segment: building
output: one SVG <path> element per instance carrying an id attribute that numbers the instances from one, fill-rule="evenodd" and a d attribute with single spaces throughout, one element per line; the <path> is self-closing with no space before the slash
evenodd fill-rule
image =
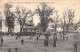
<path id="1" fill-rule="evenodd" d="M 24 35 L 35 35 L 36 31 L 36 27 L 34 26 L 28 26 L 24 28 L 23 27 L 23 31 Z"/>
<path id="2" fill-rule="evenodd" d="M 29 23 L 26 23 L 23 29 L 24 36 L 25 35 L 35 35 L 36 33 L 36 26 L 32 26 L 34 25 L 32 20 L 30 20 Z"/>

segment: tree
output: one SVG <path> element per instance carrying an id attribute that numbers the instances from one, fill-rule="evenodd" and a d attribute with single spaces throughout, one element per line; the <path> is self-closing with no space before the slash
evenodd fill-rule
<path id="1" fill-rule="evenodd" d="M 22 7 L 23 8 L 17 7 L 16 8 L 16 17 L 18 21 L 18 22 L 20 25 L 20 32 L 22 32 L 22 30 L 25 24 L 26 20 L 27 17 L 28 19 L 28 17 L 31 13 L 31 11 L 30 10 L 26 10 L 26 9 Z"/>
<path id="2" fill-rule="evenodd" d="M 71 24 L 72 25 L 73 24 L 74 12 L 74 10 L 70 9 L 69 10 L 68 9 L 66 13 L 65 11 L 65 16 L 66 14 L 65 18 L 66 30 L 66 31 L 68 34 L 68 30 Z"/>
<path id="3" fill-rule="evenodd" d="M 65 18 L 66 16 L 64 11 L 63 16 L 63 21 L 61 17 L 60 19 L 61 25 L 62 25 L 63 33 L 63 40 L 65 40 L 65 36 L 64 38 L 65 34 L 65 26 L 66 28 L 65 22 Z"/>
<path id="4" fill-rule="evenodd" d="M 41 27 L 43 28 L 43 32 L 45 32 L 48 26 L 49 20 L 51 18 L 48 18 L 52 15 L 54 8 L 49 7 L 46 3 L 42 3 L 41 5 L 42 9 L 38 6 L 35 10 L 37 14 L 38 13 L 40 17 L 39 20 L 40 18 Z"/>
<path id="5" fill-rule="evenodd" d="M 10 10 L 10 9 L 12 6 L 12 5 L 7 3 L 3 6 L 5 7 L 4 14 L 6 18 L 6 25 L 8 28 L 8 32 L 12 32 L 12 31 L 14 28 L 14 15 Z"/>
<path id="6" fill-rule="evenodd" d="M 65 36 L 64 38 L 66 32 L 67 34 L 68 32 L 68 28 L 69 30 L 70 25 L 74 24 L 73 23 L 74 11 L 71 10 L 73 9 L 69 9 L 69 10 L 63 12 L 63 16 L 62 19 L 60 19 L 63 30 L 63 40 L 65 40 Z"/>
<path id="7" fill-rule="evenodd" d="M 55 19 L 50 19 L 50 21 L 55 25 L 52 25 L 52 29 L 53 27 L 55 32 L 53 38 L 54 38 L 53 41 L 54 39 L 53 47 L 56 47 L 57 35 L 56 34 L 57 26 L 59 21 L 58 18 L 59 20 L 59 15 L 57 15 L 57 11 L 55 11 L 56 13 L 56 17 L 53 18 Z"/>
<path id="8" fill-rule="evenodd" d="M 59 21 L 58 18 L 59 20 L 59 15 L 57 15 L 57 11 L 55 11 L 56 15 L 57 16 L 53 18 L 55 19 L 50 19 L 51 22 L 55 24 L 51 26 L 55 29 L 55 33 L 56 33 L 57 25 Z"/>

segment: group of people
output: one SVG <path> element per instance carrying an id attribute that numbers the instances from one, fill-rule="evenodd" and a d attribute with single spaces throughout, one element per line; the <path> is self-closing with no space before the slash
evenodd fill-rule
<path id="1" fill-rule="evenodd" d="M 45 34 L 45 38 L 44 43 L 45 46 L 48 46 L 49 34 Z M 54 33 L 53 40 L 54 44 L 53 42 L 53 47 L 56 47 L 56 43 L 57 39 L 56 33 Z M 73 52 L 75 52 L 76 51 L 77 52 L 77 42 L 76 43 L 75 41 L 74 46 Z M 20 37 L 19 37 L 21 41 L 21 45 L 24 45 L 24 39 Z M 0 44 L 2 48 L 4 41 L 4 40 L 5 39 L 1 38 L 1 44 Z M 39 36 L 39 35 L 36 35 L 36 39 L 38 42 Z M 9 52 L 11 52 L 11 49 L 9 49 Z M 17 35 L 16 38 L 17 39 L 18 39 Z M 17 50 L 16 48 L 15 50 Z M 47 35 L 47 36 L 46 37 L 46 35 Z M 68 40 L 68 37 L 67 38 Z"/>
<path id="2" fill-rule="evenodd" d="M 24 39 L 22 37 L 22 40 L 21 37 L 16 36 L 15 40 L 16 39 L 17 41 L 17 39 L 21 39 L 21 43 L 22 46 L 24 43 Z M 8 52 L 11 52 L 11 48 L 10 49 L 9 47 Z M 15 48 L 15 51 L 18 51 L 18 48 Z"/>
<path id="3" fill-rule="evenodd" d="M 20 37 L 22 36 L 20 36 L 19 38 L 17 35 L 15 39 L 17 40 L 18 38 L 21 39 L 21 43 L 23 46 L 24 43 L 24 39 Z"/>
<path id="4" fill-rule="evenodd" d="M 56 47 L 57 36 L 55 32 L 54 34 L 53 39 L 53 47 Z M 44 45 L 47 46 L 48 46 L 48 42 L 49 38 L 48 34 L 44 34 L 48 36 L 44 36 L 46 37 L 44 41 Z M 73 47 L 73 52 L 77 52 L 77 42 L 75 42 L 73 46 L 74 48 Z M 68 36 L 64 37 L 67 39 L 65 40 L 68 40 Z M 61 33 L 59 34 L 61 35 Z M 62 37 L 63 36 L 61 36 L 61 37 Z"/>
<path id="5" fill-rule="evenodd" d="M 40 37 L 40 35 L 35 34 L 35 36 L 33 35 L 30 36 L 29 39 L 37 40 L 38 41 Z"/>

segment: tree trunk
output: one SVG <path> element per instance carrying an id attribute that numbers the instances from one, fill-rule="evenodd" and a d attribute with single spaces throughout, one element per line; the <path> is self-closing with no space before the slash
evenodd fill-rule
<path id="1" fill-rule="evenodd" d="M 67 34 L 68 32 L 69 27 L 67 25 L 66 32 Z"/>
<path id="2" fill-rule="evenodd" d="M 10 33 L 12 32 L 12 30 L 9 26 L 8 28 L 8 33 Z M 9 35 L 10 34 L 8 34 L 8 35 Z"/>
<path id="3" fill-rule="evenodd" d="M 9 26 L 8 28 L 8 34 L 9 32 Z"/>
<path id="4" fill-rule="evenodd" d="M 57 25 L 56 23 L 55 26 L 55 32 L 56 34 Z"/>
<path id="5" fill-rule="evenodd" d="M 12 31 L 12 28 L 9 29 L 11 34 Z"/>
<path id="6" fill-rule="evenodd" d="M 8 31 L 9 33 L 12 32 L 11 28 L 9 27 L 8 26 Z"/>
<path id="7" fill-rule="evenodd" d="M 20 25 L 20 32 L 22 32 L 23 27 Z"/>
<path id="8" fill-rule="evenodd" d="M 20 24 L 20 32 L 22 32 L 24 25 L 26 21 L 24 19 L 23 24 Z"/>
<path id="9" fill-rule="evenodd" d="M 63 25 L 63 40 L 65 40 L 65 36 L 64 38 L 65 34 L 65 30 Z"/>

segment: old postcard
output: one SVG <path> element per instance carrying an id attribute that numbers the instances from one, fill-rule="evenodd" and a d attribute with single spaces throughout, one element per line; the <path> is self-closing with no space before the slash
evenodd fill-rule
<path id="1" fill-rule="evenodd" d="M 0 0 L 0 52 L 80 52 L 80 15 L 79 17 L 80 13 L 80 0 Z"/>

